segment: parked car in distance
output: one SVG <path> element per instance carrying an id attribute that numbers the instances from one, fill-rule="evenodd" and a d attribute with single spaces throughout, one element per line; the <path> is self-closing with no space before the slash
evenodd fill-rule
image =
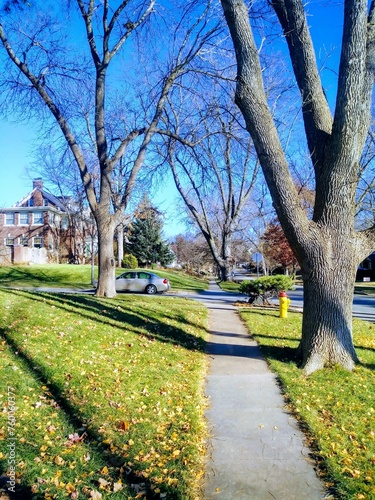
<path id="1" fill-rule="evenodd" d="M 168 278 L 163 278 L 153 273 L 144 271 L 128 271 L 118 276 L 115 281 L 116 291 L 120 292 L 124 291 L 135 292 L 140 292 L 150 294 L 154 294 L 167 291 L 171 288 Z"/>

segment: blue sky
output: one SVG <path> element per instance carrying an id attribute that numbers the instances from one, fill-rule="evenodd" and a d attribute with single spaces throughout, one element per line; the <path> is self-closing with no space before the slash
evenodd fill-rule
<path id="1" fill-rule="evenodd" d="M 14 204 L 32 189 L 32 182 L 26 173 L 26 169 L 30 165 L 32 158 L 32 147 L 37 137 L 35 124 L 26 125 L 22 124 L 15 124 L 2 120 L 0 123 L 1 179 L 0 188 L 0 206 L 3 207 L 9 206 Z"/>
<path id="2" fill-rule="evenodd" d="M 0 191 L 0 207 L 6 207 L 14 204 L 32 189 L 32 172 L 27 173 L 27 169 L 32 162 L 32 149 L 38 137 L 38 127 L 36 123 L 24 124 L 17 124 L 1 120 L 0 125 L 1 176 Z M 318 58 L 325 59 L 324 52 L 330 53 L 334 48 L 334 54 L 326 64 L 332 68 L 337 66 L 341 34 L 341 21 L 340 14 L 342 10 L 340 2 L 323 0 L 310 0 L 308 8 L 313 15 L 308 18 L 317 52 Z M 160 210 L 170 213 L 165 222 L 165 233 L 168 237 L 183 231 L 183 226 L 177 223 L 173 210 L 177 193 L 172 186 L 163 189 L 158 196 L 153 199 L 154 203 L 161 203 Z M 329 70 L 325 70 L 324 75 L 326 79 L 325 86 L 330 103 L 334 101 L 335 93 L 335 86 L 329 82 L 334 74 Z M 324 15 L 320 15 L 323 11 Z"/>

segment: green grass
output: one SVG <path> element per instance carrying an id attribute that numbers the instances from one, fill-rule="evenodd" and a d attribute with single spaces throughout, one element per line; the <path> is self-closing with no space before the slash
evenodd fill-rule
<path id="1" fill-rule="evenodd" d="M 20 499 L 103 498 L 119 499 L 140 498 L 147 494 L 147 498 L 188 499 L 199 498 L 196 481 L 202 476 L 205 438 L 203 384 L 206 368 L 204 350 L 207 321 L 206 309 L 197 302 L 176 298 L 121 295 L 112 300 L 80 295 L 53 294 L 3 289 L 0 293 L 0 369 L 3 374 L 0 396 L 0 473 L 9 473 L 9 446 L 15 430 L 17 487 Z M 11 414 L 7 413 L 9 389 L 16 402 L 15 427 L 11 425 Z"/>
<path id="2" fill-rule="evenodd" d="M 25 287 L 47 287 L 85 289 L 92 288 L 91 283 L 91 265 L 50 264 L 48 265 L 18 266 L 0 266 L 0 286 Z M 208 281 L 205 279 L 189 275 L 181 271 L 163 270 L 156 269 L 155 271 L 151 270 L 162 277 L 167 277 L 170 281 L 173 290 L 196 291 L 208 288 Z M 116 275 L 121 274 L 126 269 L 116 268 Z M 97 279 L 97 268 L 94 275 Z"/>
<path id="3" fill-rule="evenodd" d="M 91 266 L 85 265 L 50 264 L 48 265 L 16 266 L 0 266 L 0 286 L 40 287 L 51 287 L 66 288 L 70 287 L 80 289 L 91 288 Z"/>
<path id="4" fill-rule="evenodd" d="M 279 319 L 277 311 L 248 309 L 242 308 L 241 314 L 251 333 L 259 343 L 262 351 L 273 370 L 277 373 L 290 408 L 297 416 L 304 428 L 308 430 L 310 442 L 321 466 L 323 478 L 339 500 L 350 499 L 375 499 L 375 325 L 359 320 L 354 320 L 354 342 L 361 362 L 351 374 L 339 368 L 320 370 L 307 378 L 296 365 L 294 355 L 299 342 L 302 315 L 290 312 L 287 319 Z"/>
<path id="5" fill-rule="evenodd" d="M 365 282 L 361 283 L 356 281 L 355 286 L 355 293 L 371 295 L 375 295 L 375 282 Z"/>
<path id="6" fill-rule="evenodd" d="M 240 282 L 232 282 L 230 281 L 226 282 L 222 281 L 218 283 L 221 289 L 227 292 L 235 292 L 239 293 Z"/>

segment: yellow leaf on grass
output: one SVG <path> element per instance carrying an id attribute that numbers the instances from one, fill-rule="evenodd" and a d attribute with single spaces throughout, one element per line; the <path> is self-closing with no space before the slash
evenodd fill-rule
<path id="1" fill-rule="evenodd" d="M 75 490 L 75 488 L 73 484 L 69 483 L 67 485 L 66 483 L 65 489 L 66 489 L 68 493 L 73 493 Z"/>
<path id="2" fill-rule="evenodd" d="M 108 474 L 109 471 L 107 466 L 104 466 L 102 470 L 100 472 L 105 475 Z"/>
<path id="3" fill-rule="evenodd" d="M 113 492 L 115 493 L 119 491 L 123 488 L 123 486 L 120 480 L 119 482 L 115 482 L 113 486 Z"/>
<path id="4" fill-rule="evenodd" d="M 63 458 L 59 456 L 56 456 L 54 460 L 54 463 L 57 465 L 63 465 L 65 462 Z"/>
<path id="5" fill-rule="evenodd" d="M 125 432 L 129 430 L 131 423 L 127 421 L 122 421 L 117 422 L 116 426 L 118 431 L 120 431 Z"/>

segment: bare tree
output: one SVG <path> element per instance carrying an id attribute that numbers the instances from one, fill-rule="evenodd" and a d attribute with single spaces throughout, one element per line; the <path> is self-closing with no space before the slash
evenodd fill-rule
<path id="1" fill-rule="evenodd" d="M 172 249 L 176 257 L 177 263 L 189 272 L 208 273 L 212 272 L 214 265 L 211 252 L 206 241 L 200 233 L 196 234 L 191 234 L 180 235 L 176 236 L 171 246 Z"/>
<path id="2" fill-rule="evenodd" d="M 3 97 L 10 96 L 17 106 L 32 113 L 42 105 L 57 127 L 77 165 L 88 202 L 98 227 L 99 269 L 98 295 L 112 297 L 116 294 L 114 277 L 115 263 L 113 243 L 115 229 L 119 224 L 127 207 L 139 173 L 145 162 L 146 153 L 155 134 L 168 95 L 176 81 L 186 72 L 192 69 L 193 61 L 216 34 L 218 27 L 209 20 L 209 2 L 205 5 L 185 4 L 181 7 L 176 4 L 170 15 L 163 18 L 164 30 L 151 48 L 160 51 L 153 56 L 163 55 L 165 72 L 157 74 L 152 87 L 141 86 L 137 73 L 145 74 L 137 61 L 132 59 L 138 44 L 142 46 L 142 36 L 149 36 L 143 28 L 147 22 L 150 29 L 155 9 L 155 0 L 140 2 L 125 0 L 118 2 L 104 0 L 98 4 L 92 0 L 76 0 L 67 3 L 69 19 L 64 18 L 54 3 L 39 2 L 24 15 L 4 15 L 0 25 L 0 41 L 10 64 L 4 74 Z M 120 80 L 126 88 L 126 96 L 123 101 L 119 98 Z M 123 53 L 127 43 L 129 50 Z M 120 54 L 126 58 L 121 62 Z"/>
<path id="3" fill-rule="evenodd" d="M 274 0 L 269 3 L 276 13 L 287 42 L 292 66 L 301 97 L 305 133 L 315 175 L 315 199 L 312 220 L 308 217 L 298 198 L 298 194 L 288 167 L 288 162 L 267 102 L 257 48 L 250 23 L 251 13 L 242 0 L 221 0 L 236 52 L 238 74 L 236 101 L 244 116 L 247 128 L 252 137 L 280 221 L 301 267 L 304 283 L 304 309 L 302 335 L 299 351 L 306 372 L 310 373 L 329 364 L 338 364 L 351 371 L 357 359 L 352 339 L 352 310 L 353 288 L 357 266 L 375 247 L 375 225 L 358 232 L 355 228 L 355 196 L 359 178 L 359 164 L 370 122 L 375 63 L 375 27 L 374 23 L 375 3 L 371 2 L 369 11 L 367 0 L 345 0 L 343 38 L 334 117 L 331 112 L 322 85 L 302 0 Z"/>
<path id="4" fill-rule="evenodd" d="M 170 166 L 177 189 L 185 203 L 191 217 L 205 239 L 211 252 L 220 279 L 226 281 L 231 279 L 233 263 L 232 248 L 232 240 L 238 228 L 242 212 L 248 202 L 257 179 L 258 167 L 251 140 L 244 136 L 244 130 L 238 112 L 228 98 L 212 95 L 212 100 L 206 97 L 200 104 L 200 111 L 194 114 L 190 112 L 182 120 L 173 102 L 168 117 L 169 128 L 172 129 L 171 120 L 173 124 L 174 135 L 167 138 L 167 161 Z M 193 106 L 197 106 L 197 100 L 193 100 Z"/>

